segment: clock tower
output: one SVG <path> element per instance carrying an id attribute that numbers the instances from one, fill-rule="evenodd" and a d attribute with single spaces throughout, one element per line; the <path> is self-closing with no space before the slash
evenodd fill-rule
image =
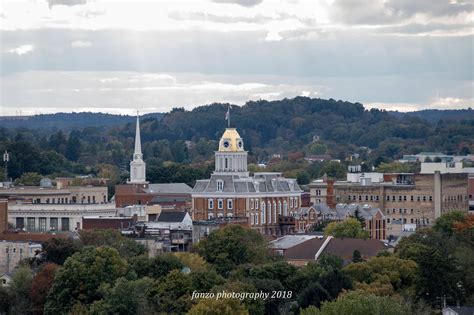
<path id="1" fill-rule="evenodd" d="M 233 174 L 248 177 L 247 164 L 247 153 L 244 149 L 243 141 L 239 134 L 235 128 L 226 128 L 226 129 L 221 138 L 219 144 L 219 150 L 215 152 L 215 174 L 227 174 L 231 175 Z"/>

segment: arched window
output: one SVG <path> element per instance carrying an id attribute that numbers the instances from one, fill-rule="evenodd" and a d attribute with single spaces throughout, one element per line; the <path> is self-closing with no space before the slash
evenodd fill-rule
<path id="1" fill-rule="evenodd" d="M 255 218 L 255 225 L 258 225 L 259 223 L 259 214 L 257 213 L 254 214 Z"/>
<path id="2" fill-rule="evenodd" d="M 286 216 L 288 211 L 288 207 L 286 199 L 283 203 L 283 215 Z"/>
<path id="3" fill-rule="evenodd" d="M 266 207 L 264 202 L 262 202 L 261 209 L 261 223 L 264 224 L 265 224 L 266 220 Z"/>
<path id="4" fill-rule="evenodd" d="M 282 215 L 282 205 L 280 200 L 278 203 L 278 214 L 281 215 Z"/>

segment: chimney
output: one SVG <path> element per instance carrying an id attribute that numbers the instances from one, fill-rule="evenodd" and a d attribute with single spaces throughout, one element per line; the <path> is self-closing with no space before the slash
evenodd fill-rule
<path id="1" fill-rule="evenodd" d="M 8 200 L 6 199 L 0 199 L 0 233 L 3 233 L 7 231 L 8 229 Z"/>

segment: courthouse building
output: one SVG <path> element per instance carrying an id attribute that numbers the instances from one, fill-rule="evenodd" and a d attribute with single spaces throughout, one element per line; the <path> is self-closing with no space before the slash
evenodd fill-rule
<path id="1" fill-rule="evenodd" d="M 211 220 L 217 218 L 240 221 L 244 218 L 250 227 L 257 229 L 263 234 L 276 235 L 284 235 L 295 232 L 295 215 L 300 206 L 302 192 L 295 179 L 284 178 L 280 172 L 263 172 L 250 175 L 247 169 L 247 153 L 244 149 L 243 140 L 235 128 L 227 128 L 220 139 L 218 151 L 215 152 L 215 170 L 209 179 L 197 181 L 192 192 L 192 214 L 193 220 Z"/>

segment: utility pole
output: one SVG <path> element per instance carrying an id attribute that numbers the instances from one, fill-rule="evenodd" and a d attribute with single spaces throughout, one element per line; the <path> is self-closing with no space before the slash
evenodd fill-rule
<path id="1" fill-rule="evenodd" d="M 4 168 L 5 172 L 4 176 L 5 178 L 5 182 L 8 182 L 8 166 L 9 158 L 9 154 L 6 149 L 4 155 L 3 153 Z"/>

